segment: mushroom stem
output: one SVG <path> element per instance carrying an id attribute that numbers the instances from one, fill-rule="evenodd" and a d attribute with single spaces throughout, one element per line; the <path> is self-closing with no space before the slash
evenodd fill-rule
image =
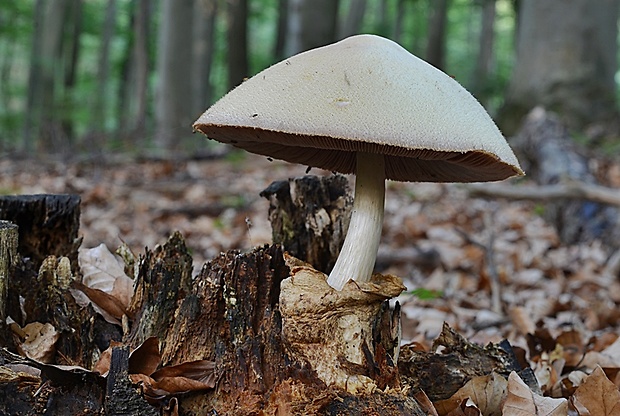
<path id="1" fill-rule="evenodd" d="M 385 187 L 385 164 L 383 155 L 360 152 L 357 153 L 355 196 L 348 232 L 339 256 L 327 280 L 328 284 L 336 290 L 341 290 L 350 279 L 360 282 L 366 282 L 370 280 L 375 263 L 380 240 L 384 213 Z"/>

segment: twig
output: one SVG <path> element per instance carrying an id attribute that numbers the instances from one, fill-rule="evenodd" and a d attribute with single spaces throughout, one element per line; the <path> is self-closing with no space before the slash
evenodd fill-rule
<path id="1" fill-rule="evenodd" d="M 491 297 L 491 310 L 498 315 L 503 316 L 501 296 L 501 289 L 500 280 L 494 256 L 494 249 L 495 233 L 493 229 L 493 218 L 495 214 L 495 210 L 493 213 L 484 215 L 484 223 L 488 238 L 486 244 L 475 239 L 464 231 L 458 228 L 455 229 L 467 242 L 483 250 L 485 257 L 486 268 L 489 276 Z"/>
<path id="2" fill-rule="evenodd" d="M 520 186 L 511 186 L 486 184 L 482 185 L 469 185 L 466 188 L 471 196 L 532 200 L 582 199 L 611 205 L 620 206 L 620 190 L 599 185 L 577 181 L 573 181 L 555 185 L 535 186 L 528 185 Z"/>

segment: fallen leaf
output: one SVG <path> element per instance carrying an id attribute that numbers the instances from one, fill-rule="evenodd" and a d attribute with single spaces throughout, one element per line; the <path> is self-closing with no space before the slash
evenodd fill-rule
<path id="1" fill-rule="evenodd" d="M 118 324 L 125 313 L 126 315 L 126 308 L 118 299 L 102 290 L 91 288 L 77 281 L 71 282 L 72 289 L 81 291 L 87 296 L 90 301 L 100 309 L 95 308 L 97 312 L 101 313 L 103 317 L 110 316 L 116 320 L 111 322 L 107 319 L 110 323 Z M 76 301 L 79 305 L 84 307 L 81 301 L 76 298 Z M 108 315 L 105 315 L 99 310 L 103 310 Z"/>
<path id="2" fill-rule="evenodd" d="M 18 346 L 19 350 L 27 357 L 43 363 L 51 363 L 54 359 L 56 350 L 55 345 L 58 340 L 60 335 L 50 323 L 33 322 L 28 324 L 23 328 L 26 338 L 23 343 Z"/>
<path id="3" fill-rule="evenodd" d="M 78 260 L 83 276 L 82 283 L 90 288 L 100 290 L 114 297 L 126 308 L 129 306 L 133 292 L 133 280 L 125 274 L 124 269 L 117 257 L 107 249 L 106 245 L 103 243 L 96 247 L 91 249 L 80 249 L 78 253 Z"/>
<path id="4" fill-rule="evenodd" d="M 480 416 L 481 414 L 480 410 L 468 399 L 463 399 L 458 405 L 458 406 L 444 416 Z"/>
<path id="5" fill-rule="evenodd" d="M 500 416 L 502 403 L 506 396 L 507 380 L 503 377 L 495 373 L 484 376 L 474 377 L 448 399 L 436 402 L 435 406 L 439 415 L 441 416 L 449 414 L 463 402 L 469 399 L 476 405 L 482 415 L 487 416 Z"/>
<path id="6" fill-rule="evenodd" d="M 579 386 L 572 397 L 571 402 L 580 416 L 605 416 L 620 415 L 620 392 L 616 386 L 609 380 L 600 366 L 597 366 L 595 370 L 586 378 L 584 383 Z"/>
<path id="7" fill-rule="evenodd" d="M 156 337 L 150 337 L 146 340 L 132 352 L 129 357 L 128 370 L 129 374 L 139 374 L 152 375 L 160 364 L 161 358 L 159 350 L 159 339 Z"/>
<path id="8" fill-rule="evenodd" d="M 151 377 L 157 381 L 159 381 L 165 378 L 182 377 L 195 380 L 213 387 L 215 384 L 214 374 L 215 362 L 208 360 L 198 360 L 196 361 L 188 362 L 173 366 L 164 367 L 151 374 Z"/>
<path id="9" fill-rule="evenodd" d="M 423 390 L 420 390 L 413 395 L 413 396 L 420 406 L 421 410 L 429 416 L 439 416 L 439 415 L 435 407 L 431 401 Z"/>
<path id="10" fill-rule="evenodd" d="M 513 372 L 509 375 L 507 388 L 508 392 L 507 397 L 502 409 L 502 416 L 566 416 L 568 413 L 568 403 L 566 399 L 557 399 L 541 396 L 534 393 L 530 389 L 516 373 Z"/>

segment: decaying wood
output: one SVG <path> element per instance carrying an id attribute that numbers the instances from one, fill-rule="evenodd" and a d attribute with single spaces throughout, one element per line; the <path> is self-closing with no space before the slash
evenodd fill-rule
<path id="1" fill-rule="evenodd" d="M 512 371 L 526 374 L 521 377 L 534 383 L 530 387 L 536 391 L 540 390 L 530 368 L 522 370 L 516 360 L 509 344 L 503 346 L 491 344 L 483 347 L 469 342 L 445 324 L 442 332 L 432 345 L 433 352 L 439 347 L 444 348 L 441 353 L 417 351 L 413 345 L 405 345 L 401 350 L 401 358 L 398 363 L 400 374 L 404 384 L 408 386 L 413 393 L 422 389 L 432 401 L 442 400 L 450 397 L 468 381 L 477 376 L 488 375 L 493 372 L 507 378 Z"/>
<path id="2" fill-rule="evenodd" d="M 129 347 L 116 347 L 112 349 L 112 353 L 110 369 L 106 378 L 106 394 L 104 403 L 106 415 L 142 415 L 147 416 L 151 415 L 155 416 L 161 414 L 154 407 L 148 404 L 132 383 L 129 377 L 128 364 L 129 366 Z"/>
<path id="3" fill-rule="evenodd" d="M 291 255 L 308 263 L 318 270 L 326 273 L 330 272 L 338 256 L 348 228 L 352 198 L 346 177 L 341 175 L 322 177 L 308 175 L 303 177 L 274 182 L 259 194 L 270 201 L 269 216 L 272 227 L 273 243 L 282 245 Z"/>
<path id="4" fill-rule="evenodd" d="M 6 305 L 7 296 L 8 292 L 9 280 L 12 270 L 17 262 L 18 226 L 8 221 L 0 221 L 0 322 L 5 322 L 7 310 Z"/>
<path id="5" fill-rule="evenodd" d="M 268 414 L 337 414 L 345 409 L 353 414 L 358 413 L 390 415 L 421 414 L 414 399 L 405 396 L 397 389 L 399 382 L 393 355 L 397 329 L 392 327 L 399 321 L 382 306 L 384 295 L 367 295 L 362 290 L 354 291 L 358 297 L 375 298 L 376 309 L 370 323 L 374 323 L 364 355 L 359 364 L 351 362 L 336 347 L 328 359 L 338 361 L 351 372 L 355 372 L 370 390 L 357 391 L 357 395 L 335 387 L 328 388 L 317 369 L 311 365 L 315 362 L 300 354 L 283 330 L 287 319 L 281 310 L 283 281 L 291 277 L 291 270 L 285 261 L 280 246 L 266 246 L 245 254 L 233 251 L 222 254 L 205 265 L 193 282 L 189 291 L 178 298 L 182 300 L 174 314 L 174 322 L 162 340 L 162 365 L 176 364 L 205 358 L 215 362 L 216 387 L 210 392 L 192 393 L 179 399 L 180 414 L 204 414 L 208 412 L 231 415 Z M 171 251 L 165 246 L 150 258 L 149 264 L 158 266 Z M 163 267 L 169 270 L 171 275 L 182 273 L 179 269 L 172 271 L 173 262 L 169 262 Z M 328 343 L 330 335 L 323 333 L 322 338 L 314 342 Z M 150 276 L 146 266 L 140 272 Z M 155 286 L 150 286 L 152 291 L 163 290 Z M 295 325 L 291 322 L 288 327 L 294 332 Z M 386 393 L 379 391 L 377 386 L 386 389 Z M 179 248 L 178 241 L 169 244 Z M 335 308 L 334 315 L 341 313 Z M 370 287 L 366 291 L 377 290 Z"/>
<path id="6" fill-rule="evenodd" d="M 134 349 L 151 336 L 155 336 L 164 341 L 167 335 L 173 328 L 177 307 L 191 291 L 192 281 L 192 258 L 180 233 L 174 233 L 165 244 L 158 246 L 153 251 L 147 250 L 144 257 L 141 261 L 139 273 L 134 285 L 135 289 L 134 295 L 128 312 L 133 321 L 130 333 L 125 336 L 125 342 Z"/>
<path id="7" fill-rule="evenodd" d="M 78 235 L 80 215 L 80 197 L 76 195 L 43 195 L 36 195 L 0 196 L 0 219 L 10 221 L 19 227 L 18 251 L 21 256 L 29 258 L 34 264 L 34 268 L 38 269 L 45 258 L 50 255 L 59 257 L 64 256 L 69 258 L 73 267 L 73 273 L 77 272 L 77 252 L 80 242 Z"/>
<path id="8" fill-rule="evenodd" d="M 553 201 L 545 206 L 544 216 L 557 229 L 562 241 L 569 244 L 597 239 L 607 242 L 614 248 L 620 247 L 620 242 L 616 237 L 620 231 L 619 214 L 617 206 L 605 205 L 610 196 L 608 192 L 602 192 L 594 175 L 590 172 L 588 158 L 581 154 L 564 125 L 552 114 L 540 108 L 536 108 L 529 114 L 520 132 L 511 143 L 518 151 L 522 163 L 527 174 L 542 186 L 554 186 L 545 190 L 556 192 L 561 191 L 592 196 L 592 200 L 587 200 L 570 198 L 562 199 L 553 198 Z M 617 202 L 617 196 L 612 199 Z"/>

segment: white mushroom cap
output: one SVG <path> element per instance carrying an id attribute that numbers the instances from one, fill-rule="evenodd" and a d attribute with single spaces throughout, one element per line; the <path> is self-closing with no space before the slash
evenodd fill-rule
<path id="1" fill-rule="evenodd" d="M 211 138 L 251 152 L 306 165 L 344 173 L 355 172 L 356 151 L 385 154 L 385 178 L 403 181 L 455 182 L 488 181 L 500 180 L 523 173 L 515 156 L 500 132 L 483 107 L 455 80 L 410 53 L 393 41 L 374 35 L 358 35 L 333 44 L 296 55 L 270 67 L 241 84 L 212 106 L 195 123 L 193 127 Z"/>

